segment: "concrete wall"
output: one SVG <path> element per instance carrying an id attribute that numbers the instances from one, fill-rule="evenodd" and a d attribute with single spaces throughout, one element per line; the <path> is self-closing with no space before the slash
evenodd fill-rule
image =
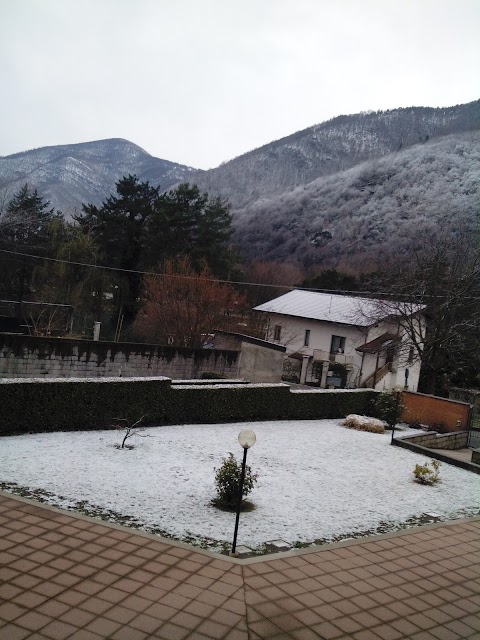
<path id="1" fill-rule="evenodd" d="M 271 383 L 280 382 L 283 371 L 283 364 L 285 353 L 285 347 L 283 346 L 252 337 L 234 333 L 226 332 L 217 332 L 213 340 L 213 345 L 215 349 L 226 349 L 240 351 L 239 369 L 238 373 L 239 377 L 244 378 L 254 383 Z"/>
<path id="2" fill-rule="evenodd" d="M 446 432 L 458 431 L 457 422 L 460 421 L 460 429 L 466 429 L 468 425 L 469 409 L 469 404 L 461 402 L 418 393 L 406 392 L 402 395 L 404 409 L 401 420 L 405 422 L 423 424 L 434 427 L 439 431 Z"/>
<path id="3" fill-rule="evenodd" d="M 200 377 L 203 372 L 213 372 L 228 378 L 239 377 L 240 351 L 220 350 L 194 349 L 142 344 L 99 342 L 53 338 L 46 338 L 0 334 L 0 378 L 76 377 L 83 378 L 91 377 L 134 376 L 144 377 L 165 376 L 175 379 L 191 379 Z"/>

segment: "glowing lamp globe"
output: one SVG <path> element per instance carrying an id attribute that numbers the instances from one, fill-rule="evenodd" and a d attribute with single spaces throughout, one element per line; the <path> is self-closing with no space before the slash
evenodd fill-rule
<path id="1" fill-rule="evenodd" d="M 254 445 L 256 441 L 256 437 L 255 433 L 251 430 L 242 430 L 238 437 L 238 441 L 241 446 L 245 449 L 249 449 Z"/>

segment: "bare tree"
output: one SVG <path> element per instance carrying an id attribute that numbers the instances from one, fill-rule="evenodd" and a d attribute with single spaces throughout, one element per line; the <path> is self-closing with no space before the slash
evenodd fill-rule
<path id="1" fill-rule="evenodd" d="M 245 298 L 238 294 L 231 285 L 216 280 L 211 274 L 206 266 L 198 273 L 194 271 L 188 258 L 182 257 L 175 261 L 166 260 L 164 274 L 144 276 L 144 302 L 133 326 L 135 334 L 149 341 L 178 346 L 200 347 L 208 341 L 211 333 L 216 330 L 230 330 L 234 329 L 245 306 Z"/>
<path id="2" fill-rule="evenodd" d="M 462 378 L 467 382 L 472 373 L 478 370 L 480 358 L 480 251 L 475 238 L 458 237 L 453 240 L 449 238 L 422 238 L 422 249 L 413 250 L 403 266 L 399 266 L 376 284 L 388 295 L 376 302 L 376 315 L 378 319 L 390 316 L 396 319 L 405 335 L 404 345 L 412 348 L 411 358 L 420 360 L 422 368 L 419 390 L 428 393 L 442 392 L 451 381 L 461 382 Z M 423 305 L 424 323 L 419 320 L 419 305 Z"/>
<path id="3" fill-rule="evenodd" d="M 126 440 L 134 436 L 145 437 L 149 437 L 149 434 L 144 433 L 146 428 L 145 426 L 141 427 L 139 426 L 143 421 L 145 416 L 142 416 L 141 418 L 132 424 L 129 424 L 129 420 L 125 418 L 115 418 L 114 420 L 116 421 L 112 426 L 117 429 L 122 430 L 125 432 L 121 445 L 119 448 L 123 449 L 125 446 Z"/>

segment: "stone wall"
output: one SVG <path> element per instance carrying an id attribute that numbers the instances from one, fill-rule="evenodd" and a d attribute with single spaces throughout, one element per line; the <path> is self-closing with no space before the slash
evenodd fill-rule
<path id="1" fill-rule="evenodd" d="M 451 432 L 466 429 L 468 425 L 470 405 L 467 403 L 419 393 L 407 392 L 402 392 L 402 399 L 404 410 L 401 418 L 403 422 L 411 423 L 424 424 L 435 428 L 435 430 L 443 432 Z M 460 421 L 460 425 L 456 424 Z"/>
<path id="2" fill-rule="evenodd" d="M 143 344 L 127 343 L 99 342 L 58 338 L 31 337 L 20 335 L 0 334 L 0 378 L 62 378 L 73 377 L 84 378 L 120 376 L 125 377 L 137 377 L 166 376 L 173 379 L 198 379 L 203 373 L 212 372 L 227 378 L 239 377 L 240 352 L 223 349 L 193 349 Z"/>
<path id="3" fill-rule="evenodd" d="M 452 450 L 465 448 L 467 444 L 467 431 L 460 431 L 462 432 L 443 434 L 438 434 L 434 432 L 430 433 L 419 434 L 418 436 L 409 436 L 402 439 L 406 441 L 430 449 L 441 449 Z"/>

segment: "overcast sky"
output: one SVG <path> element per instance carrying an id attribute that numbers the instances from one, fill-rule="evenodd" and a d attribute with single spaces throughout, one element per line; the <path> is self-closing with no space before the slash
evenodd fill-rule
<path id="1" fill-rule="evenodd" d="M 209 168 L 266 143 L 341 114 L 406 106 L 448 106 L 480 99 L 480 0 L 0 0 L 0 156 L 32 148 L 116 137 L 128 139 L 161 158 L 200 168 Z"/>

